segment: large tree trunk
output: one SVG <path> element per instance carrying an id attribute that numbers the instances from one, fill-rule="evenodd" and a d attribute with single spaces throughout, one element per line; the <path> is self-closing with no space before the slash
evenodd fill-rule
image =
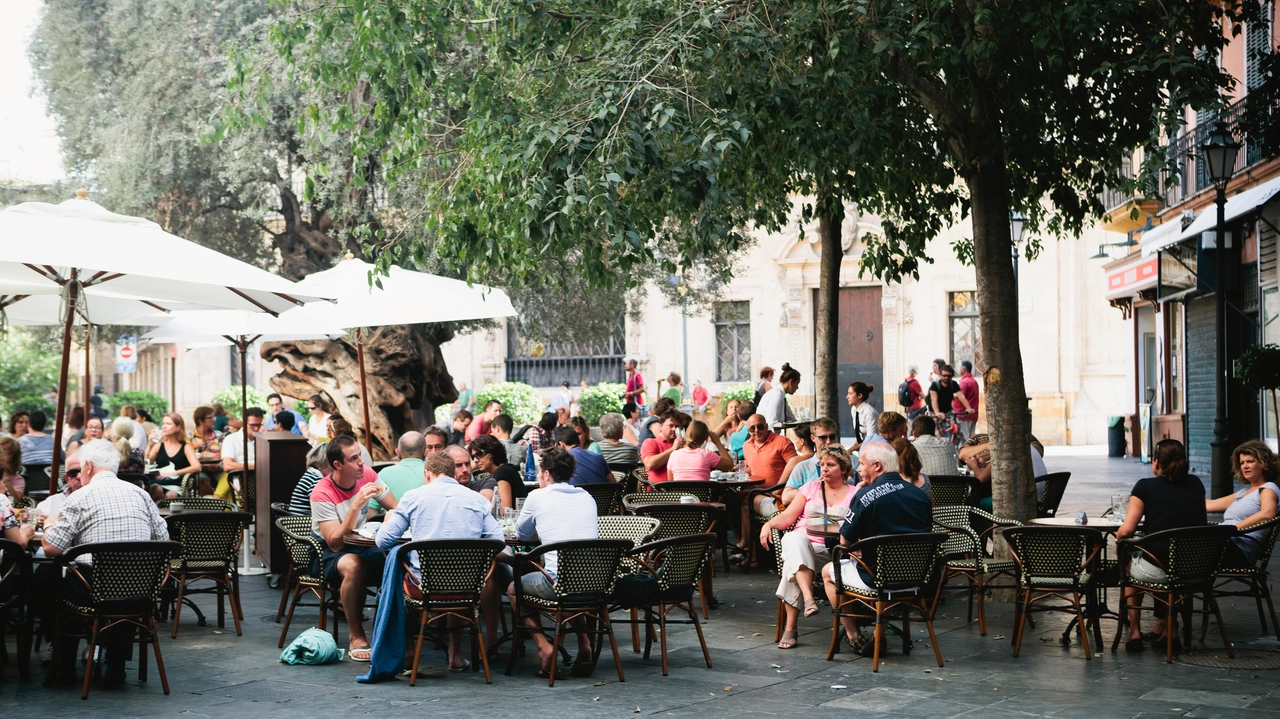
<path id="1" fill-rule="evenodd" d="M 263 359 L 280 361 L 283 372 L 268 381 L 275 390 L 288 397 L 303 398 L 320 392 L 333 400 L 336 412 L 349 422 L 375 459 L 393 459 L 395 445 L 402 432 L 423 428 L 435 406 L 455 401 L 457 392 L 438 346 L 453 337 L 448 326 L 420 324 L 376 328 L 365 333 L 364 344 L 370 412 L 370 437 L 365 436 L 356 348 L 353 335 L 332 343 L 328 340 L 266 343 L 260 348 Z M 360 244 L 340 229 L 324 211 L 314 209 L 308 217 L 294 193 L 286 188 L 279 197 L 285 228 L 272 238 L 282 257 L 281 275 L 293 280 L 332 267 L 334 261 L 349 253 L 361 256 Z M 414 422 L 414 411 L 420 411 L 419 421 Z"/>
<path id="2" fill-rule="evenodd" d="M 365 347 L 372 437 L 364 437 L 358 366 L 354 339 L 264 343 L 261 350 L 263 359 L 279 361 L 283 372 L 269 380 L 272 388 L 286 396 L 304 398 L 314 394 L 322 394 L 333 400 L 336 413 L 350 422 L 375 459 L 392 459 L 397 438 L 407 430 L 419 429 L 413 420 L 412 409 L 426 409 L 455 400 L 458 394 L 437 345 L 451 337 L 449 330 L 438 325 L 409 325 L 377 328 L 366 334 Z"/>
<path id="3" fill-rule="evenodd" d="M 1025 521 L 1036 516 L 1036 500 L 1029 448 L 1030 426 L 1020 348 L 1018 300 L 1011 254 L 1012 246 L 1008 192 L 1003 155 L 997 140 L 994 155 L 975 165 L 966 180 L 972 204 L 972 222 L 984 383 L 988 430 L 991 437 L 993 507 L 996 515 Z"/>
<path id="4" fill-rule="evenodd" d="M 814 371 L 815 417 L 837 418 L 838 406 L 837 388 L 838 314 L 839 279 L 843 253 L 841 233 L 844 211 L 842 199 L 823 189 L 819 192 L 816 209 L 818 215 L 821 246 L 819 284 L 815 328 L 816 340 L 815 366 Z"/>

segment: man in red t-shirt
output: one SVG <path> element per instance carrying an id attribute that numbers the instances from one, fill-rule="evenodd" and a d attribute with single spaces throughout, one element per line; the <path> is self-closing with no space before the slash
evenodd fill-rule
<path id="1" fill-rule="evenodd" d="M 503 410 L 502 404 L 499 400 L 491 399 L 486 403 L 482 413 L 476 416 L 465 432 L 465 440 L 468 444 L 472 440 L 481 435 L 489 434 L 490 430 L 490 425 Z"/>
<path id="2" fill-rule="evenodd" d="M 672 452 L 685 446 L 684 437 L 677 437 L 676 433 L 681 424 L 680 413 L 673 410 L 663 415 L 662 422 L 655 427 L 655 437 L 645 440 L 641 447 L 640 455 L 651 482 L 664 482 L 668 480 L 667 462 Z"/>
<path id="3" fill-rule="evenodd" d="M 324 551 L 321 559 L 323 575 L 327 583 L 340 582 L 339 595 L 349 626 L 349 646 L 347 656 L 354 661 L 369 661 L 371 649 L 362 624 L 363 606 L 367 585 L 381 581 L 384 559 L 382 551 L 373 546 L 356 548 L 346 544 L 344 537 L 362 527 L 368 513 L 370 500 L 376 500 L 386 510 L 395 509 L 398 503 L 391 491 L 361 459 L 359 444 L 351 436 L 341 435 L 328 442 L 325 459 L 333 469 L 333 474 L 317 482 L 310 496 L 312 512 L 312 530 L 322 541 Z"/>
<path id="4" fill-rule="evenodd" d="M 635 359 L 628 359 L 626 362 L 626 381 L 625 392 L 622 399 L 624 403 L 629 401 L 634 402 L 640 407 L 643 408 L 645 404 L 644 397 L 645 386 L 643 377 L 637 370 L 637 364 Z"/>
<path id="5" fill-rule="evenodd" d="M 959 384 L 962 395 L 969 405 L 970 411 L 956 413 L 957 421 L 965 438 L 975 436 L 980 397 L 980 391 L 978 383 L 972 372 L 972 363 L 966 359 L 960 363 L 960 375 Z"/>

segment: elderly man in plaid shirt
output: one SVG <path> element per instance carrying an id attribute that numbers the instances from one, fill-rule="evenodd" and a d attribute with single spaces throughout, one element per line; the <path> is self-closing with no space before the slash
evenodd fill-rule
<path id="1" fill-rule="evenodd" d="M 164 541 L 169 539 L 167 527 L 150 496 L 142 489 L 117 477 L 120 452 L 105 439 L 89 441 L 79 449 L 82 488 L 66 499 L 54 525 L 46 527 L 42 542 L 45 555 L 53 559 L 76 546 L 101 542 Z M 131 652 L 130 633 L 122 631 L 107 637 L 107 671 L 103 680 L 104 687 L 116 686 L 124 681 L 124 664 Z M 72 575 L 63 583 L 63 597 L 88 604 L 89 591 Z M 83 555 L 76 560 L 84 577 L 92 582 L 91 555 Z M 59 648 L 59 656 L 67 660 L 76 656 L 73 646 Z M 74 667 L 64 666 L 53 671 L 70 669 L 74 675 Z"/>

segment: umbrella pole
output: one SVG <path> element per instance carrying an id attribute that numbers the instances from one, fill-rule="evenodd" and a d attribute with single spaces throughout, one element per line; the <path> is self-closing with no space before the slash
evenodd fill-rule
<path id="1" fill-rule="evenodd" d="M 85 324 L 85 358 L 84 411 L 84 421 L 86 426 L 88 421 L 91 403 L 92 392 L 91 371 L 91 324 Z"/>
<path id="2" fill-rule="evenodd" d="M 371 446 L 371 422 L 367 391 L 367 383 L 363 345 L 363 328 L 356 328 L 357 355 L 360 378 L 362 407 L 363 411 L 364 441 L 367 446 Z"/>
<path id="3" fill-rule="evenodd" d="M 248 448 L 249 444 L 248 436 L 247 397 L 247 364 L 246 355 L 248 343 L 244 335 L 237 338 L 237 344 L 240 354 L 240 367 L 242 383 L 242 408 L 241 417 L 242 425 L 241 429 L 244 453 L 243 452 L 242 493 L 248 482 L 249 460 Z M 252 512 L 256 510 L 246 506 L 244 510 Z"/>
<path id="4" fill-rule="evenodd" d="M 78 269 L 72 268 L 70 274 L 67 309 L 62 346 L 58 393 L 58 402 L 56 411 L 54 437 L 50 468 L 50 496 L 56 494 L 57 490 L 62 458 L 61 454 L 63 429 L 67 404 L 67 387 L 73 326 L 79 295 Z"/>

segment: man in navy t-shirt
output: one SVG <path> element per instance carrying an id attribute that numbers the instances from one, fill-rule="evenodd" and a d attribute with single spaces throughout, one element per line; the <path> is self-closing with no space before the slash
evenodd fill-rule
<path id="1" fill-rule="evenodd" d="M 908 482 L 899 474 L 898 456 L 892 445 L 885 443 L 864 444 L 859 454 L 858 471 L 862 481 L 850 504 L 849 517 L 841 529 L 841 545 L 848 546 L 868 537 L 884 535 L 932 532 L 932 507 L 929 495 L 923 490 Z M 841 581 L 847 586 L 870 590 L 871 577 L 854 560 L 846 559 L 841 562 Z M 833 607 L 838 605 L 838 594 L 830 564 L 823 571 L 826 593 Z M 850 617 L 841 617 L 848 638 L 858 637 L 857 623 Z M 868 567 L 876 568 L 874 551 L 864 551 L 861 557 Z"/>
<path id="2" fill-rule="evenodd" d="M 603 456 L 581 448 L 579 444 L 579 436 L 572 427 L 563 426 L 555 429 L 555 437 L 558 443 L 567 450 L 576 461 L 576 467 L 569 483 L 572 487 L 590 484 L 612 482 L 614 478 Z"/>

